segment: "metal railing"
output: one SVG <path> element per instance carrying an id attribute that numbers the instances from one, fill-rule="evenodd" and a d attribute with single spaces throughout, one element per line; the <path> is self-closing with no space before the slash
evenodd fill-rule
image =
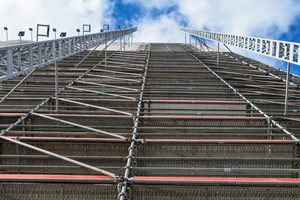
<path id="1" fill-rule="evenodd" d="M 286 82 L 285 105 L 284 112 L 284 116 L 288 115 L 287 114 L 288 106 L 288 95 L 290 80 L 290 63 L 297 64 L 295 65 L 300 65 L 299 53 L 300 55 L 299 49 L 300 43 L 296 43 L 260 38 L 244 36 L 240 36 L 228 34 L 219 33 L 206 31 L 191 29 L 181 27 L 180 30 L 186 33 L 190 33 L 190 44 L 191 42 L 191 35 L 207 39 L 218 42 L 217 61 L 217 66 L 219 66 L 219 42 L 222 42 L 226 48 L 230 51 L 226 44 L 234 46 L 253 52 L 281 60 L 285 61 L 289 64 L 287 66 L 286 79 L 282 79 Z"/>
<path id="2" fill-rule="evenodd" d="M 137 31 L 137 27 L 129 29 L 114 31 L 105 32 L 73 37 L 30 43 L 11 46 L 4 47 L 0 48 L 0 82 L 4 81 L 10 78 L 15 77 L 28 72 L 36 68 L 40 68 L 53 63 L 57 61 L 81 52 L 99 45 L 103 44 L 108 41 L 130 34 Z"/>
<path id="3" fill-rule="evenodd" d="M 291 63 L 298 65 L 300 65 L 299 53 L 300 55 L 299 49 L 300 43 L 289 42 L 276 40 L 267 39 L 254 37 L 242 36 L 229 34 L 198 30 L 180 27 L 182 28 L 179 29 L 187 33 L 207 39 L 241 48 L 249 51 L 264 55 Z"/>

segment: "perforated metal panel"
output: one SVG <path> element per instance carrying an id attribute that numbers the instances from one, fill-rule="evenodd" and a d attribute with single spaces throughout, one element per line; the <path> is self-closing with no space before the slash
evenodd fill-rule
<path id="1" fill-rule="evenodd" d="M 223 119 L 215 120 L 201 120 L 197 119 L 193 120 L 186 119 L 188 120 L 174 120 L 170 119 L 172 120 L 143 120 L 142 122 L 142 126 L 166 126 L 164 127 L 173 126 L 171 127 L 178 126 L 185 126 L 187 127 L 192 126 L 205 127 L 210 126 L 225 127 L 229 127 L 233 126 L 238 127 L 265 127 L 265 120 L 250 120 L 252 121 L 246 120 L 221 120 Z"/>
<path id="2" fill-rule="evenodd" d="M 212 187 L 201 187 L 203 186 L 195 187 L 189 187 L 175 186 L 171 187 L 157 186 L 135 186 L 131 188 L 130 193 L 131 200 L 138 200 L 142 199 L 145 200 L 149 200 L 154 198 L 158 200 L 175 200 L 188 199 L 193 200 L 200 199 L 211 200 L 215 199 L 222 200 L 229 200 L 233 199 L 238 200 L 242 199 L 257 200 L 264 200 L 269 199 L 284 200 L 288 199 L 291 200 L 295 200 L 299 199 L 300 193 L 300 189 L 296 188 L 276 188 L 252 187 L 220 187 L 216 186 Z"/>
<path id="3" fill-rule="evenodd" d="M 90 200 L 97 200 L 101 199 L 110 200 L 115 200 L 118 194 L 116 186 L 112 185 L 95 185 L 85 184 L 87 185 L 79 184 L 74 185 L 72 184 L 0 184 L 0 199 L 3 200 L 30 200 Z"/>
<path id="4" fill-rule="evenodd" d="M 68 144 L 52 143 L 53 142 L 45 143 L 33 143 L 29 142 L 29 144 L 31 144 L 37 147 L 41 148 L 66 156 L 126 156 L 127 154 L 128 144 L 124 143 L 118 144 L 119 143 L 113 144 L 114 143 L 87 144 L 83 143 L 75 144 L 77 143 L 72 144 Z M 3 143 L 2 146 L 2 154 L 16 155 L 16 145 L 11 143 Z M 24 147 L 20 147 L 20 155 L 43 155 L 43 154 L 28 148 Z"/>
<path id="5" fill-rule="evenodd" d="M 200 144 L 202 145 L 184 144 L 177 145 L 163 144 L 159 145 L 147 144 L 147 145 L 139 147 L 138 152 L 138 156 L 164 157 L 242 157 L 249 158 L 253 157 L 258 158 L 294 158 L 294 147 L 290 145 L 267 145 L 257 144 L 253 145 L 249 144 L 237 145 L 239 144 L 234 145 L 222 144 L 214 145 L 216 144 Z"/>

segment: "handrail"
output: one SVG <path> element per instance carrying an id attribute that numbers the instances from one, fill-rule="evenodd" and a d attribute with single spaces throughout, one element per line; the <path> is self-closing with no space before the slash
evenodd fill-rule
<path id="1" fill-rule="evenodd" d="M 298 65 L 300 65 L 300 58 L 299 60 L 300 53 L 299 49 L 300 43 L 291 42 L 275 40 L 260 38 L 256 37 L 242 36 L 230 34 L 214 32 L 185 28 L 181 27 L 180 30 L 187 33 L 207 39 L 241 48 L 249 51 L 281 60 Z"/>
<path id="2" fill-rule="evenodd" d="M 0 49 L 0 67 L 1 65 L 0 82 L 1 82 L 28 72 L 36 68 L 40 68 L 53 63 L 60 60 L 92 48 L 99 45 L 112 40 L 132 33 L 138 30 L 136 26 L 135 28 L 113 31 L 84 35 L 80 36 L 70 37 L 52 40 L 43 41 L 10 46 L 2 47 Z"/>

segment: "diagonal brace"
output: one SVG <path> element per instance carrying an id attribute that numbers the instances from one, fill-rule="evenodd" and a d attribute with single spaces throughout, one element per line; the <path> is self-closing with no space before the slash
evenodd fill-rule
<path id="1" fill-rule="evenodd" d="M 136 68 L 138 67 L 134 68 L 126 67 L 118 65 L 109 65 L 106 67 L 121 69 L 135 70 L 138 71 L 143 71 L 143 69 L 141 68 Z"/>
<path id="2" fill-rule="evenodd" d="M 102 86 L 106 87 L 115 88 L 126 90 L 134 91 L 139 92 L 139 91 L 140 90 L 126 87 L 123 87 L 111 85 L 103 84 L 91 82 L 79 81 L 75 81 L 78 83 L 80 83 L 92 85 Z"/>
<path id="3" fill-rule="evenodd" d="M 136 82 L 140 83 L 142 81 L 133 79 L 128 79 L 113 77 L 109 76 L 97 75 L 91 74 L 87 74 L 87 76 L 95 77 L 104 78 L 111 79 L 120 80 L 132 82 Z"/>
<path id="4" fill-rule="evenodd" d="M 85 106 L 94 108 L 108 111 L 113 112 L 114 112 L 127 115 L 132 116 L 134 116 L 130 113 L 121 111 L 113 109 L 102 107 L 93 105 L 80 102 L 66 99 L 61 98 L 57 98 L 58 100 L 67 102 L 76 104 Z M 53 98 L 56 99 L 56 97 Z"/>
<path id="5" fill-rule="evenodd" d="M 31 74 L 35 72 L 34 71 L 38 68 L 33 69 L 30 73 L 29 72 L 26 76 L 26 77 L 23 78 L 8 94 L 7 92 L 7 95 L 0 100 L 0 104 L 1 103 L 11 94 L 25 81 L 26 81 L 28 77 L 30 77 Z"/>
<path id="6" fill-rule="evenodd" d="M 23 142 L 18 141 L 11 138 L 6 137 L 4 136 L 0 136 L 1 139 L 14 143 L 15 143 L 22 146 L 27 147 L 29 148 L 40 152 L 57 158 L 74 164 L 91 170 L 99 172 L 105 175 L 115 179 L 117 176 L 114 174 L 105 170 L 100 169 L 84 163 L 77 161 L 61 155 L 45 150 L 28 144 Z"/>
<path id="7" fill-rule="evenodd" d="M 107 70 L 97 69 L 93 69 L 92 71 L 106 72 L 115 74 L 116 73 L 128 75 L 137 76 L 143 76 L 141 74 L 131 73 L 116 71 Z"/>
<path id="8" fill-rule="evenodd" d="M 84 91 L 98 94 L 103 94 L 105 95 L 118 97 L 127 99 L 136 100 L 136 99 L 132 97 L 122 96 L 124 95 L 119 95 L 108 93 L 97 91 L 84 89 L 75 87 L 66 87 L 69 89 Z"/>
<path id="9" fill-rule="evenodd" d="M 123 140 L 126 140 L 126 138 L 122 136 L 112 133 L 111 133 L 104 131 L 96 129 L 86 126 L 82 125 L 67 121 L 60 119 L 55 118 L 45 115 L 40 114 L 33 112 L 32 115 L 33 115 L 45 118 L 52 120 L 61 122 L 67 124 L 78 127 L 89 130 L 93 131 L 97 133 L 102 133 L 97 135 L 102 135 L 102 134 L 111 136 L 119 138 Z"/>

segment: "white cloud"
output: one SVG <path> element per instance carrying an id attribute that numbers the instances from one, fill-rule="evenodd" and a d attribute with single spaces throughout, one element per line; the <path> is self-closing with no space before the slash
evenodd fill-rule
<path id="1" fill-rule="evenodd" d="M 109 7 L 113 4 L 106 0 L 49 0 L 10 0 L 8 1 L 1 1 L 0 14 L 1 21 L 0 22 L 0 40 L 2 41 L 6 39 L 3 27 L 8 26 L 9 39 L 18 39 L 17 33 L 21 30 L 26 31 L 24 39 L 30 39 L 30 34 L 27 28 L 32 27 L 34 30 L 34 36 L 36 33 L 36 27 L 37 23 L 44 24 L 50 24 L 51 28 L 57 28 L 58 35 L 61 32 L 67 32 L 67 36 L 72 36 L 77 35 L 76 29 L 79 28 L 82 30 L 82 24 L 92 24 L 92 32 L 99 32 L 103 22 L 109 21 L 110 12 Z M 54 38 L 51 30 L 50 38 L 41 38 L 41 40 L 50 39 Z"/>
<path id="2" fill-rule="evenodd" d="M 201 30 L 206 29 L 217 32 L 229 33 L 239 35 L 253 36 L 273 39 L 277 39 L 282 34 L 288 32 L 289 26 L 293 24 L 296 18 L 299 14 L 300 6 L 299 2 L 294 0 L 227 0 L 184 0 L 156 0 L 152 1 L 146 0 L 122 0 L 126 3 L 138 2 L 143 7 L 145 14 L 135 23 L 139 28 L 136 39 L 139 41 L 156 42 L 184 42 L 184 34 L 178 29 L 180 25 L 180 21 L 183 15 L 187 23 L 187 27 Z M 229 46 L 233 51 L 262 61 L 272 65 L 282 67 L 282 63 L 274 59 L 245 51 Z M 155 8 L 158 9 L 165 9 L 171 6 L 175 6 L 179 11 L 168 14 L 163 14 L 155 20 L 152 20 L 148 10 Z"/>
<path id="3" fill-rule="evenodd" d="M 162 9 L 167 8 L 175 4 L 176 2 L 177 4 L 177 0 L 122 0 L 124 4 L 125 3 L 136 3 L 141 5 L 145 7 L 146 8 L 150 9 L 153 8 Z"/>
<path id="4" fill-rule="evenodd" d="M 256 35 L 260 37 L 278 37 L 279 34 L 288 31 L 288 27 L 299 13 L 300 8 L 300 4 L 292 0 L 253 0 L 249 1 L 233 0 L 228 1 L 220 0 L 211 1 L 209 0 L 189 0 L 187 1 L 178 1 L 180 12 L 187 16 L 189 20 L 189 26 L 195 28 L 201 29 L 205 27 L 212 31 L 219 31 L 227 33 L 247 35 L 251 36 Z M 278 32 L 270 32 L 274 27 L 278 27 Z"/>
<path id="5" fill-rule="evenodd" d="M 289 27 L 294 21 L 300 10 L 300 4 L 295 0 L 213 0 L 122 0 L 123 3 L 136 3 L 141 7 L 142 13 L 136 22 L 130 21 L 130 23 L 138 26 L 138 32 L 134 34 L 134 41 L 149 42 L 184 42 L 184 33 L 179 31 L 180 21 L 184 19 L 187 23 L 187 27 L 198 29 L 206 29 L 213 31 L 277 39 L 279 35 L 288 31 Z M 33 28 L 36 34 L 36 23 L 49 24 L 53 27 L 57 28 L 58 34 L 63 31 L 67 32 L 67 36 L 72 36 L 77 35 L 76 30 L 78 28 L 82 29 L 82 24 L 92 24 L 92 32 L 98 32 L 103 23 L 114 24 L 115 20 L 111 18 L 115 1 L 111 0 L 43 0 L 2 0 L 0 10 L 0 41 L 5 39 L 5 32 L 2 27 L 7 26 L 9 29 L 9 39 L 18 39 L 18 31 L 25 30 L 26 32 L 24 39 L 30 39 L 29 27 Z M 171 7 L 179 9 L 170 13 L 163 13 L 153 19 L 152 9 L 167 9 Z M 40 40 L 53 39 L 53 34 L 51 30 L 50 38 L 40 38 Z M 241 50 L 236 51 L 244 54 Z M 127 19 L 123 19 L 125 24 Z"/>
<path id="6" fill-rule="evenodd" d="M 187 23 L 187 27 L 198 29 L 202 29 L 206 28 L 212 31 L 269 38 L 276 39 L 281 34 L 287 32 L 289 27 L 294 21 L 300 10 L 300 4 L 293 0 L 253 0 L 249 1 L 233 0 L 228 1 L 222 0 L 188 0 L 184 1 L 180 0 L 123 0 L 123 3 L 138 3 L 141 7 L 143 14 L 135 24 L 139 27 L 139 31 L 137 34 L 137 39 L 141 41 L 149 41 L 158 42 L 164 40 L 166 42 L 174 42 L 183 41 L 183 38 L 178 38 L 183 36 L 178 29 L 180 25 L 180 17 L 184 16 Z M 149 13 L 152 8 L 165 9 L 171 6 L 174 6 L 178 8 L 178 12 L 167 14 L 163 14 L 155 20 L 152 19 L 153 16 Z M 176 13 L 181 16 L 176 16 Z"/>
<path id="7" fill-rule="evenodd" d="M 143 13 L 137 22 L 133 23 L 139 27 L 139 31 L 136 38 L 140 41 L 167 42 L 174 42 L 183 41 L 184 34 L 178 30 L 183 15 L 187 22 L 187 26 L 191 28 L 200 29 L 207 28 L 212 31 L 216 31 L 253 36 L 277 38 L 279 34 L 286 32 L 289 26 L 298 14 L 298 10 L 300 10 L 300 5 L 293 0 L 250 0 L 252 1 L 231 0 L 227 1 L 223 0 L 161 0 L 123 0 L 123 3 L 138 3 L 141 7 Z M 9 39 L 18 39 L 17 34 L 19 30 L 25 30 L 26 32 L 24 39 L 30 39 L 28 28 L 33 27 L 35 32 L 37 23 L 50 24 L 51 28 L 56 27 L 59 32 L 66 31 L 68 36 L 76 35 L 76 28 L 82 29 L 82 24 L 92 24 L 92 32 L 98 32 L 103 23 L 113 23 L 115 20 L 110 18 L 113 6 L 115 1 L 102 0 L 27 0 L 10 0 L 1 2 L 0 13 L 0 40 L 5 40 L 4 26 L 9 27 Z M 178 12 L 173 12 L 159 16 L 155 20 L 150 13 L 152 8 L 161 9 L 166 9 L 172 6 L 178 7 Z M 278 28 L 276 32 L 270 32 L 274 27 Z M 175 15 L 179 13 L 180 17 Z M 53 39 L 53 32 L 51 36 Z"/>
<path id="8" fill-rule="evenodd" d="M 163 15 L 157 19 L 154 20 L 149 18 L 145 18 L 141 21 L 140 21 L 138 26 L 138 30 L 134 35 L 134 40 L 136 41 L 149 42 L 160 42 L 164 43 L 173 42 L 183 42 L 184 33 L 178 31 L 178 24 L 172 13 L 168 15 Z"/>

